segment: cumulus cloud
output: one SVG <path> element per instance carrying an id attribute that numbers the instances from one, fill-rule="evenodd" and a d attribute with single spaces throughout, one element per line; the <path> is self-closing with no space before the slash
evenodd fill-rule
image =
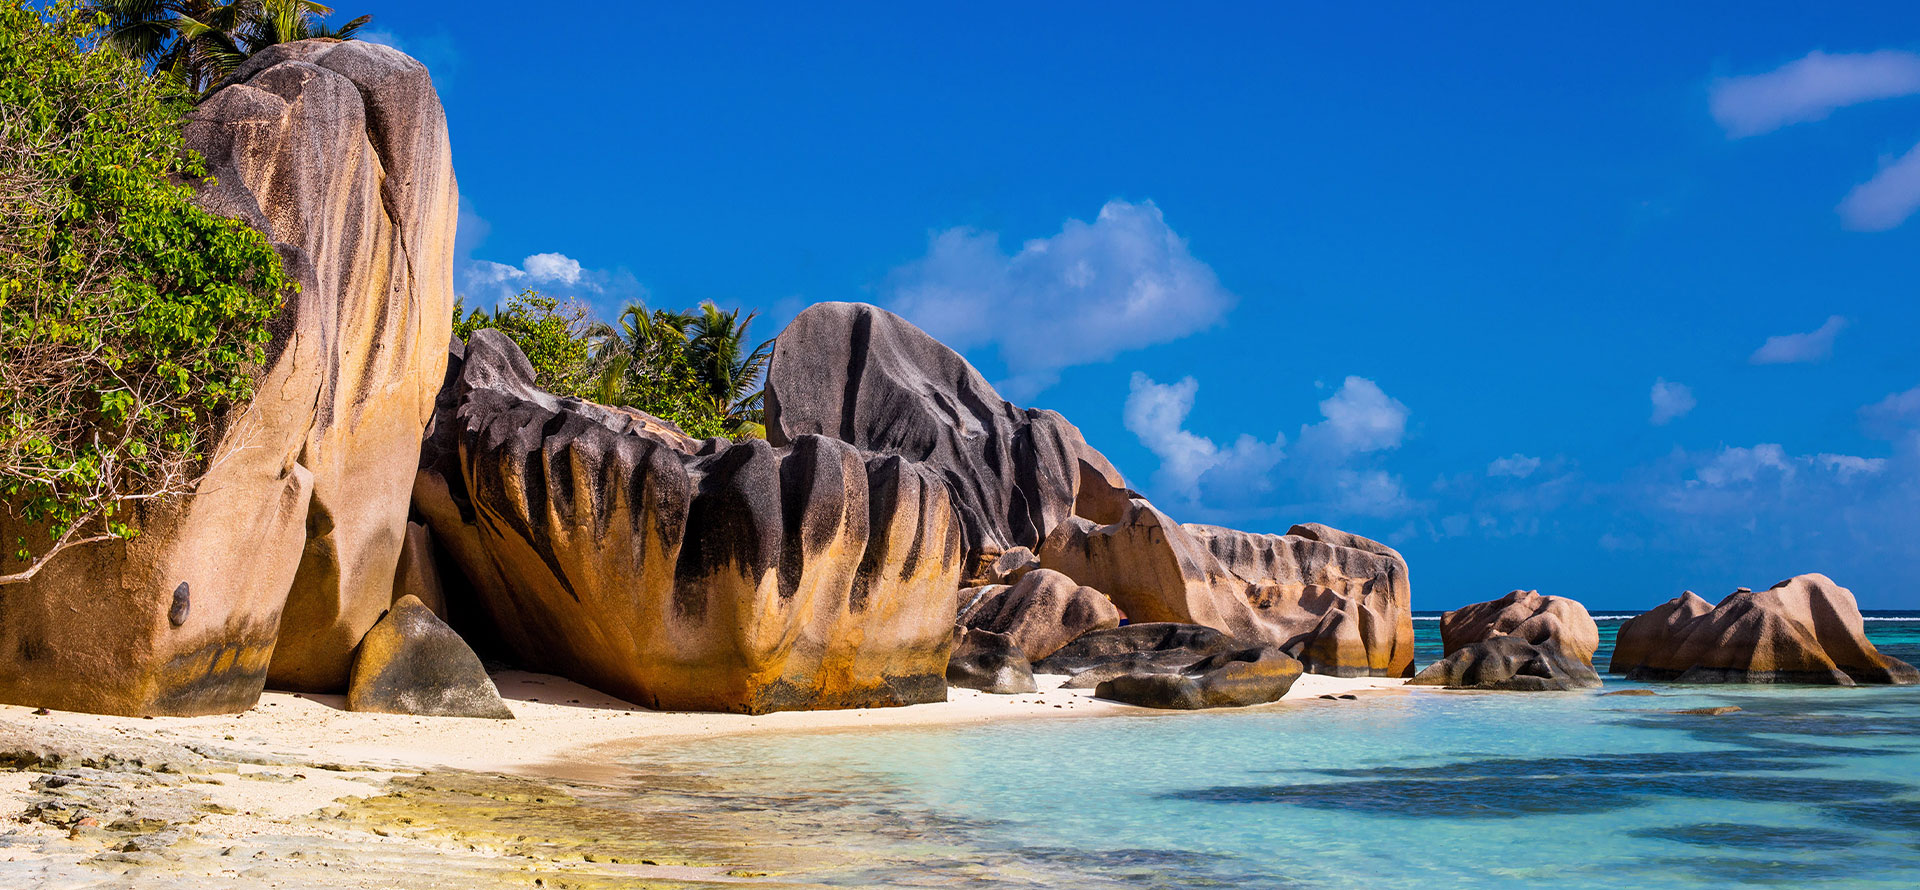
<path id="1" fill-rule="evenodd" d="M 1749 357 L 1751 364 L 1782 364 L 1816 362 L 1830 357 L 1838 334 L 1847 326 L 1847 319 L 1836 315 L 1830 317 L 1818 328 L 1811 332 L 1772 336 Z"/>
<path id="2" fill-rule="evenodd" d="M 1711 114 L 1730 137 L 1739 138 L 1767 132 L 1792 124 L 1823 119 L 1837 109 L 1865 102 L 1920 93 L 1920 55 L 1892 50 L 1849 54 L 1828 54 L 1816 50 L 1775 70 L 1761 74 L 1717 79 L 1710 87 L 1709 104 Z"/>
<path id="3" fill-rule="evenodd" d="M 1092 223 L 1069 219 L 1057 235 L 1027 242 L 1011 255 L 1002 249 L 998 234 L 960 228 L 933 234 L 925 256 L 891 272 L 885 287 L 885 304 L 957 350 L 993 345 L 1011 377 L 998 385 L 1010 398 L 1023 401 L 1052 385 L 1063 368 L 1110 359 L 1124 351 L 1180 339 L 1216 324 L 1235 303 L 1235 296 L 1222 287 L 1211 267 L 1191 255 L 1186 241 L 1170 228 L 1155 203 L 1107 202 Z"/>
<path id="4" fill-rule="evenodd" d="M 1409 412 L 1405 405 L 1389 396 L 1372 380 L 1355 376 L 1347 376 L 1338 391 L 1319 405 L 1324 421 L 1301 428 L 1300 451 L 1325 460 L 1339 461 L 1351 455 L 1397 448 L 1402 441 Z"/>
<path id="5" fill-rule="evenodd" d="M 1198 381 L 1190 376 L 1172 384 L 1159 384 L 1142 372 L 1132 373 L 1130 391 L 1123 410 L 1124 424 L 1162 463 L 1154 478 L 1156 487 L 1192 502 L 1200 499 L 1203 477 L 1221 478 L 1259 490 L 1271 488 L 1269 473 L 1284 456 L 1285 435 L 1278 434 L 1268 443 L 1244 434 L 1230 446 L 1224 448 L 1184 428 L 1198 390 Z"/>
<path id="6" fill-rule="evenodd" d="M 1920 145 L 1901 157 L 1885 164 L 1872 179 L 1853 188 L 1836 208 L 1846 227 L 1858 231 L 1885 231 L 1899 226 L 1920 207 Z"/>
<path id="7" fill-rule="evenodd" d="M 1664 425 L 1690 412 L 1697 404 L 1690 388 L 1683 384 L 1669 382 L 1662 378 L 1658 378 L 1653 385 L 1650 396 L 1652 408 L 1650 422 L 1655 425 Z"/>
<path id="8" fill-rule="evenodd" d="M 1909 434 L 1920 427 L 1920 386 L 1906 391 L 1892 394 L 1878 402 L 1860 409 L 1861 420 L 1867 432 L 1880 438 L 1893 439 Z"/>
<path id="9" fill-rule="evenodd" d="M 1517 479 L 1524 479 L 1533 474 L 1542 464 L 1542 459 L 1517 453 L 1508 457 L 1499 458 L 1491 462 L 1486 471 L 1488 477 L 1509 477 Z"/>
<path id="10" fill-rule="evenodd" d="M 630 275 L 587 269 L 577 260 L 557 252 L 528 255 L 518 266 L 486 260 L 468 260 L 459 269 L 459 278 L 467 301 L 483 304 L 495 302 L 526 288 L 555 292 L 559 296 L 576 296 L 606 293 L 612 283 L 626 282 L 617 290 L 628 291 L 638 289 L 638 283 L 629 281 Z"/>
<path id="11" fill-rule="evenodd" d="M 1289 457 L 1285 435 L 1276 433 L 1270 441 L 1242 433 L 1231 445 L 1221 445 L 1185 428 L 1199 388 L 1192 376 L 1170 384 L 1160 384 L 1144 373 L 1135 372 L 1124 411 L 1125 426 L 1161 461 L 1152 481 L 1153 493 L 1180 501 L 1180 508 L 1218 519 L 1284 510 L 1306 513 L 1377 517 L 1401 515 L 1417 507 L 1396 475 L 1366 464 L 1368 454 L 1399 446 L 1404 434 L 1408 410 L 1366 378 L 1350 377 L 1334 395 L 1320 403 L 1323 421 L 1303 426 L 1299 448 Z"/>

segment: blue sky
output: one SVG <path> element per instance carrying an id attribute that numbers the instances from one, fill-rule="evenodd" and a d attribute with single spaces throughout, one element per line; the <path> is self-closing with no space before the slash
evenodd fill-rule
<path id="1" fill-rule="evenodd" d="M 1583 13 L 1552 4 L 1155 6 L 1040 4 L 953 7 L 639 4 L 608 20 L 606 5 L 554 1 L 529 16 L 524 4 L 370 4 L 378 35 L 428 62 L 448 107 L 464 204 L 458 277 L 470 302 L 529 285 L 612 309 L 628 298 L 686 306 L 704 299 L 762 308 L 765 335 L 814 300 L 867 300 L 899 310 L 957 346 L 1018 402 L 1062 410 L 1144 491 L 1177 518 L 1269 531 L 1318 520 L 1394 543 L 1411 561 L 1418 608 L 1444 608 L 1531 587 L 1603 608 L 1647 607 L 1690 588 L 1712 598 L 1812 570 L 1829 573 L 1871 608 L 1920 608 L 1920 251 L 1920 36 L 1920 19 L 1908 5 L 1616 4 Z"/>

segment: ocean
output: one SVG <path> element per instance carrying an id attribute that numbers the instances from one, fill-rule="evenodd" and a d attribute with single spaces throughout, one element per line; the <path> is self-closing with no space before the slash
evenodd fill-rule
<path id="1" fill-rule="evenodd" d="M 1213 712 L 1005 722 L 975 726 L 730 737 L 633 755 L 633 809 L 702 814 L 719 831 L 746 832 L 789 853 L 776 877 L 835 886 L 918 887 L 1151 888 L 1750 887 L 1920 887 L 1920 688 L 1684 687 L 1627 683 L 1610 676 L 1603 691 L 1566 693 L 1466 693 L 1426 690 Z M 1920 612 L 1869 613 L 1868 634 L 1888 654 L 1920 661 Z M 1436 615 L 1415 622 L 1423 664 L 1440 653 Z M 1601 616 L 1603 670 L 1622 615 Z M 1674 712 L 1723 705 L 1742 709 L 1719 717 Z M 1601 696 L 1641 688 L 1656 696 Z"/>

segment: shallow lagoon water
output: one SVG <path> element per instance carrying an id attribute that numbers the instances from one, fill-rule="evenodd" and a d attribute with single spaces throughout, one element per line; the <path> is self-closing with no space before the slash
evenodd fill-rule
<path id="1" fill-rule="evenodd" d="M 1619 888 L 1749 886 L 1920 887 L 1920 688 L 1647 687 L 1610 678 L 1606 690 L 1651 689 L 1657 696 L 1465 693 L 1418 690 L 1339 702 L 1317 700 L 1225 712 L 1009 722 L 983 726 L 722 739 L 639 757 L 642 773 L 700 775 L 716 793 L 769 820 L 764 838 L 829 855 L 788 878 L 845 886 L 1382 888 L 1454 886 Z M 1910 658 L 1920 645 L 1920 622 L 1872 621 L 1876 645 Z M 1677 715 L 1671 711 L 1726 705 L 1743 709 L 1725 716 Z M 1419 624 L 1421 640 L 1437 650 L 1433 621 Z"/>

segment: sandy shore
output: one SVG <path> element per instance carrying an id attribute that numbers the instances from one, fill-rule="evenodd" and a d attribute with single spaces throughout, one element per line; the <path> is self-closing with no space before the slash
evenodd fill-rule
<path id="1" fill-rule="evenodd" d="M 594 808 L 631 769 L 620 761 L 627 752 L 745 733 L 833 731 L 973 724 L 1008 720 L 1166 714 L 1093 698 L 1091 690 L 1057 689 L 1062 677 L 1041 677 L 1039 693 L 1005 696 L 951 688 L 948 702 L 896 708 L 744 715 L 647 711 L 551 675 L 505 671 L 494 677 L 516 720 L 432 718 L 347 712 L 342 697 L 270 692 L 243 714 L 192 718 L 127 718 L 0 707 L 0 827 L 0 857 L 0 887 L 92 887 L 103 871 L 142 887 L 200 887 L 239 879 L 251 886 L 328 887 L 531 886 L 629 886 L 633 880 L 684 886 L 743 882 L 787 886 L 775 876 L 783 865 L 804 868 L 790 854 L 758 849 L 759 831 L 718 832 L 707 819 L 684 824 L 636 820 L 616 807 Z M 1320 696 L 1393 694 L 1404 680 L 1334 678 L 1307 674 L 1275 708 L 1328 706 Z"/>

